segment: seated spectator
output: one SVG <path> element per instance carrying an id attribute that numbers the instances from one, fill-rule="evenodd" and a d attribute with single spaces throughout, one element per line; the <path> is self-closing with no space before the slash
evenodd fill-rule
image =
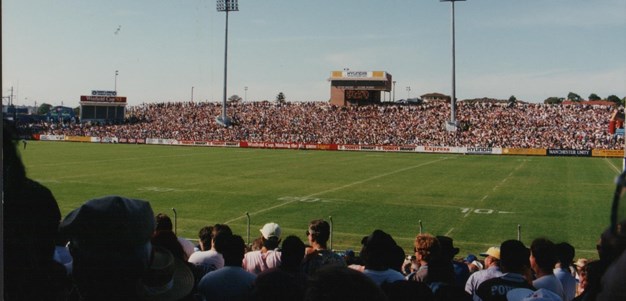
<path id="1" fill-rule="evenodd" d="M 224 267 L 224 259 L 221 253 L 221 246 L 216 241 L 217 235 L 223 235 L 228 236 L 233 234 L 229 226 L 222 224 L 215 224 L 213 228 L 211 244 L 211 248 L 209 250 L 205 251 L 196 252 L 191 255 L 188 261 L 189 262 L 195 265 L 201 276 L 207 273 Z"/>
<path id="2" fill-rule="evenodd" d="M 588 262 L 589 261 L 585 258 L 579 258 L 574 264 L 576 271 L 575 276 L 577 284 L 577 289 L 576 296 L 580 295 L 582 293 L 581 284 L 582 277 L 581 274 L 584 267 Z"/>
<path id="3" fill-rule="evenodd" d="M 382 301 L 387 300 L 386 296 L 380 287 L 375 284 L 370 278 L 359 272 L 341 265 L 331 264 L 319 268 L 309 281 L 305 293 L 304 301 L 343 301 L 348 300 L 371 301 Z"/>
<path id="4" fill-rule="evenodd" d="M 363 273 L 374 281 L 379 286 L 385 283 L 392 283 L 392 282 L 404 280 L 404 276 L 398 271 L 392 268 L 394 261 L 393 259 L 396 255 L 397 244 L 390 235 L 380 230 L 376 230 L 370 235 L 363 238 L 362 243 L 361 257 L 365 266 Z M 402 261 L 404 256 L 403 253 L 399 257 Z"/>
<path id="5" fill-rule="evenodd" d="M 479 285 L 473 296 L 473 300 L 492 301 L 507 301 L 507 293 L 516 288 L 524 288 L 534 290 L 535 288 L 530 284 L 530 280 L 524 277 L 530 265 L 529 260 L 529 251 L 520 240 L 507 240 L 500 245 L 500 267 L 504 275 L 486 280 Z"/>
<path id="6" fill-rule="evenodd" d="M 195 250 L 194 249 L 194 244 L 190 241 L 181 237 L 176 236 L 173 229 L 173 225 L 171 220 L 169 216 L 162 213 L 160 213 L 155 216 L 156 222 L 155 236 L 160 232 L 171 232 L 178 241 L 182 248 L 185 254 L 184 258 L 187 260 Z M 177 252 L 171 252 L 177 257 Z M 165 236 L 171 236 L 170 234 Z"/>
<path id="7" fill-rule="evenodd" d="M 304 256 L 305 246 L 303 242 L 296 236 L 288 236 L 283 242 L 281 250 L 281 265 L 277 268 L 271 268 L 260 273 L 255 280 L 254 287 L 250 300 L 260 301 L 263 300 L 301 300 L 303 299 L 308 277 L 301 269 L 302 260 Z"/>
<path id="8" fill-rule="evenodd" d="M 187 262 L 188 257 L 178 239 L 174 232 L 172 230 L 166 229 L 161 228 L 160 230 L 158 225 L 152 236 L 151 241 L 152 245 L 161 247 L 168 250 L 174 257 Z M 160 221 L 162 225 L 163 217 L 167 215 L 159 213 L 155 219 L 157 226 Z"/>
<path id="9" fill-rule="evenodd" d="M 567 298 L 561 283 L 556 277 L 553 272 L 554 267 L 557 261 L 556 245 L 548 239 L 539 238 L 534 240 L 531 245 L 529 258 L 532 270 L 535 272 L 536 278 L 533 282 L 533 286 L 538 289 L 544 288 L 553 292 L 560 296 L 564 301 Z"/>
<path id="10" fill-rule="evenodd" d="M 476 256 L 472 254 L 468 254 L 463 260 L 463 262 L 467 265 L 470 272 L 470 274 L 472 274 L 478 271 L 483 270 L 484 267 L 483 262 L 479 261 L 477 257 Z"/>
<path id="11" fill-rule="evenodd" d="M 179 300 L 192 293 L 194 281 L 192 273 L 183 262 L 173 257 L 169 251 L 151 246 L 150 239 L 154 229 L 155 222 L 151 207 L 148 202 L 115 196 L 109 196 L 91 200 L 69 213 L 60 225 L 61 233 L 70 239 L 69 247 L 74 260 L 73 267 L 73 278 L 76 288 L 70 299 L 91 300 L 129 300 L 148 299 Z"/>
<path id="12" fill-rule="evenodd" d="M 199 240 L 198 246 L 197 246 L 195 251 L 207 251 L 211 249 L 212 239 L 213 226 L 205 226 L 199 230 L 198 236 Z"/>
<path id="13" fill-rule="evenodd" d="M 275 223 L 266 223 L 261 230 L 262 246 L 260 250 L 250 252 L 246 253 L 243 262 L 243 268 L 247 271 L 258 275 L 260 273 L 265 270 L 279 266 L 281 261 L 280 260 L 281 252 L 276 250 L 280 243 L 281 229 L 279 225 Z"/>
<path id="14" fill-rule="evenodd" d="M 206 301 L 221 300 L 228 301 L 247 300 L 252 290 L 256 275 L 245 271 L 242 267 L 242 261 L 244 257 L 246 247 L 242 238 L 237 235 L 227 235 L 221 233 L 215 236 L 214 243 L 215 246 L 221 246 L 221 250 L 224 260 L 224 267 L 207 273 L 200 281 L 198 285 L 198 292 Z"/>
<path id="15" fill-rule="evenodd" d="M 326 265 L 337 265 L 346 266 L 343 257 L 327 249 L 327 242 L 330 236 L 330 225 L 325 220 L 320 219 L 311 221 L 306 232 L 310 246 L 306 250 L 306 255 L 303 264 L 303 269 L 308 275 L 312 275 L 319 267 Z"/>
<path id="16" fill-rule="evenodd" d="M 570 270 L 575 254 L 575 250 L 573 246 L 566 242 L 556 244 L 557 257 L 558 261 L 553 272 L 555 276 L 561 283 L 563 287 L 566 297 L 565 301 L 571 301 L 576 295 L 576 279 L 572 274 Z"/>
<path id="17" fill-rule="evenodd" d="M 449 261 L 453 268 L 455 277 L 455 281 L 454 283 L 457 287 L 461 288 L 465 287 L 465 284 L 470 276 L 469 267 L 465 264 L 461 262 L 455 261 L 454 258 L 459 252 L 459 248 L 455 248 L 453 244 L 453 239 L 449 237 L 445 236 L 437 236 L 437 240 L 438 239 L 442 248 L 442 252 L 444 261 Z"/>
<path id="18" fill-rule="evenodd" d="M 510 290 L 507 294 L 507 300 L 510 301 L 562 301 L 561 297 L 549 290 L 545 289 L 540 289 L 536 291 L 524 288 L 515 288 L 517 289 Z"/>
<path id="19" fill-rule="evenodd" d="M 432 260 L 441 255 L 441 248 L 437 239 L 433 236 L 429 234 L 420 234 L 416 236 L 414 244 L 414 250 L 415 254 L 419 267 L 417 271 L 407 276 L 407 280 L 410 280 L 420 282 L 428 282 L 428 265 Z"/>
<path id="20" fill-rule="evenodd" d="M 420 266 L 417 272 L 408 276 L 407 279 L 420 282 L 424 282 L 429 285 L 434 293 L 440 286 L 450 285 L 454 285 L 454 272 L 453 268 L 443 256 L 440 244 L 436 237 L 429 234 L 420 234 L 416 236 L 414 246 L 415 254 Z"/>
<path id="21" fill-rule="evenodd" d="M 381 287 L 386 295 L 390 301 L 411 301 L 415 300 L 424 301 L 429 301 L 434 300 L 434 296 L 429 286 L 422 282 L 419 282 L 403 280 L 404 281 L 396 281 L 391 283 L 387 282 L 382 284 Z"/>
<path id="22" fill-rule="evenodd" d="M 582 269 L 581 273 L 580 288 L 580 294 L 573 300 L 580 301 L 589 301 L 596 300 L 598 295 L 602 288 L 601 280 L 604 273 L 606 269 L 605 263 L 599 260 L 594 260 L 588 262 Z"/>
<path id="23" fill-rule="evenodd" d="M 59 234 L 55 242 L 55 246 L 54 257 L 53 257 L 55 261 L 64 265 L 67 272 L 67 275 L 71 275 L 72 268 L 72 264 L 73 260 L 69 251 L 68 244 L 69 243 L 68 239 L 64 237 Z"/>
<path id="24" fill-rule="evenodd" d="M 503 275 L 500 269 L 500 247 L 491 247 L 484 253 L 479 254 L 485 257 L 485 265 L 486 269 L 479 271 L 472 274 L 467 281 L 465 285 L 465 291 L 470 295 L 474 296 L 474 301 L 479 299 L 476 292 L 481 283 L 487 280 L 494 278 L 499 277 Z"/>

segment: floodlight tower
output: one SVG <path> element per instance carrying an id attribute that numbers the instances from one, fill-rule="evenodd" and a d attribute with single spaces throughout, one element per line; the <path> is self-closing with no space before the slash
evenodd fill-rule
<path id="1" fill-rule="evenodd" d="M 238 11 L 238 0 L 217 0 L 217 12 L 226 12 L 225 23 L 225 40 L 224 63 L 224 76 L 223 99 L 223 103 L 222 114 L 216 117 L 216 122 L 220 124 L 225 127 L 227 127 L 232 124 L 232 120 L 228 117 L 226 113 L 227 97 L 227 64 L 228 42 L 228 16 L 230 11 Z"/>
<path id="2" fill-rule="evenodd" d="M 115 70 L 115 75 L 114 86 L 114 90 L 117 97 L 117 78 L 119 74 L 119 71 L 117 70 Z"/>
<path id="3" fill-rule="evenodd" d="M 456 87 L 455 64 L 455 9 L 454 9 L 456 1 L 467 1 L 465 0 L 438 0 L 441 2 L 451 2 L 451 20 L 452 42 L 452 87 L 451 104 L 450 102 L 451 110 L 451 114 L 450 121 L 446 125 L 446 129 L 449 131 L 456 131 L 457 125 L 457 121 L 455 116 L 456 96 Z"/>

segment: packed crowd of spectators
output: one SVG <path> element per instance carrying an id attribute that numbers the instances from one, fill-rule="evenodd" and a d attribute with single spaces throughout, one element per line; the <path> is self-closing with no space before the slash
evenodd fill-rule
<path id="1" fill-rule="evenodd" d="M 449 104 L 442 102 L 425 103 L 418 105 L 379 105 L 340 107 L 321 102 L 299 102 L 285 103 L 263 102 L 234 103 L 228 106 L 227 113 L 236 123 L 226 129 L 215 122 L 215 117 L 222 113 L 222 105 L 217 103 L 175 102 L 144 104 L 127 108 L 126 122 L 120 125 L 94 124 L 89 123 L 60 125 L 56 124 L 46 124 L 42 133 L 47 134 L 135 139 L 155 138 L 200 141 L 235 141 L 324 144 L 457 146 L 472 147 L 547 148 L 572 149 L 623 149 L 623 138 L 609 133 L 609 119 L 615 107 L 602 105 L 551 105 L 518 103 L 511 105 L 504 103 L 476 102 L 470 103 L 459 102 L 457 110 L 458 131 L 447 132 L 444 124 L 450 117 Z"/>

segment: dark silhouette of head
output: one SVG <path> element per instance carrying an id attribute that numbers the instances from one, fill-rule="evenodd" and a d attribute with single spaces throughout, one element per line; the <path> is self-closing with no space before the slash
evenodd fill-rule
<path id="1" fill-rule="evenodd" d="M 319 220 L 314 220 L 309 223 L 308 231 L 313 241 L 317 243 L 325 249 L 330 236 L 330 224 L 322 219 L 317 219 Z"/>
<path id="2" fill-rule="evenodd" d="M 301 239 L 296 236 L 291 235 L 285 238 L 282 244 L 281 253 L 281 269 L 283 269 L 292 272 L 296 272 L 300 271 L 302 261 L 304 257 L 305 251 L 305 246 Z"/>

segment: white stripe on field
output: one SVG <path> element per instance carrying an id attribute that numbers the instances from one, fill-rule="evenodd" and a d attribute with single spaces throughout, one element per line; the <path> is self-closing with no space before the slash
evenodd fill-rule
<path id="1" fill-rule="evenodd" d="M 613 168 L 613 170 L 615 170 L 618 174 L 621 173 L 621 170 L 616 166 L 609 160 L 605 156 L 605 163 L 606 161 L 608 165 L 609 163 L 609 166 Z"/>
<path id="2" fill-rule="evenodd" d="M 416 165 L 403 168 L 393 171 L 375 176 L 362 180 L 350 183 L 345 185 L 330 189 L 311 194 L 302 198 L 308 198 L 319 195 L 343 189 L 377 179 L 409 170 L 447 160 L 447 158 L 443 158 L 437 160 L 431 161 Z M 295 199 L 280 204 L 251 213 L 248 215 L 255 215 L 275 209 L 295 202 L 300 199 Z M 239 216 L 224 223 L 227 224 L 246 217 L 246 215 Z"/>

